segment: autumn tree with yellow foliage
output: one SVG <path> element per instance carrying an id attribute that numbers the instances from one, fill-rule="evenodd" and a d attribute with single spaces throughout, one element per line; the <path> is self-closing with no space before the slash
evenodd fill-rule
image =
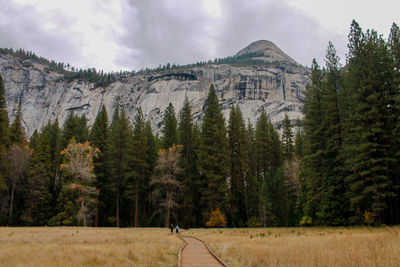
<path id="1" fill-rule="evenodd" d="M 225 214 L 221 212 L 219 208 L 217 208 L 217 209 L 211 212 L 209 219 L 206 223 L 206 226 L 209 227 L 213 227 L 222 228 L 226 226 L 227 224 L 227 220 Z"/>
<path id="2" fill-rule="evenodd" d="M 74 181 L 66 186 L 73 190 L 80 190 L 80 209 L 78 213 L 78 218 L 82 221 L 84 226 L 87 226 L 90 219 L 94 213 L 93 207 L 96 207 L 97 197 L 98 193 L 96 189 L 93 185 L 94 174 L 93 171 L 94 167 L 93 162 L 93 158 L 99 151 L 98 149 L 92 148 L 89 142 L 81 143 L 77 143 L 73 137 L 68 145 L 61 153 L 65 158 L 65 163 L 61 164 L 60 168 L 66 171 L 74 177 Z"/>

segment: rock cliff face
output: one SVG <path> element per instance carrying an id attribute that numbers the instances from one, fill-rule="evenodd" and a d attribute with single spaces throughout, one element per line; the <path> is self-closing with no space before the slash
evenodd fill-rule
<path id="1" fill-rule="evenodd" d="M 295 62 L 272 43 L 267 41 L 257 41 L 238 53 L 242 55 L 246 53 L 260 52 L 264 53 L 265 57 L 283 63 L 278 65 L 273 64 L 242 66 L 219 64 L 215 65 L 209 64 L 199 67 L 188 67 L 171 70 L 155 72 L 148 74 L 135 74 L 123 75 L 116 81 L 105 87 L 96 87 L 94 83 L 85 82 L 81 80 L 66 81 L 63 75 L 48 70 L 48 66 L 32 60 L 21 60 L 10 55 L 0 55 L 0 72 L 4 81 L 10 120 L 14 118 L 18 101 L 22 100 L 23 123 L 27 132 L 28 136 L 51 120 L 59 119 L 62 124 L 69 112 L 74 111 L 77 115 L 86 114 L 91 126 L 102 105 L 106 106 L 110 118 L 117 103 L 125 110 L 131 122 L 140 106 L 147 119 L 151 120 L 154 132 L 158 132 L 162 124 L 163 114 L 170 101 L 174 106 L 177 113 L 182 107 L 186 95 L 191 102 L 195 119 L 200 120 L 203 116 L 205 100 L 210 86 L 214 83 L 226 119 L 232 105 L 239 104 L 245 118 L 255 123 L 262 106 L 266 109 L 268 115 L 273 123 L 279 128 L 286 112 L 292 121 L 302 117 L 302 109 L 305 86 L 308 80 L 309 71 Z"/>

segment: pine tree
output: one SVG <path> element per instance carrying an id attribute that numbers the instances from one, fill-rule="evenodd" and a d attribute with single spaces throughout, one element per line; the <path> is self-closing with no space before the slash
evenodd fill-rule
<path id="1" fill-rule="evenodd" d="M 5 158 L 6 150 L 9 144 L 9 133 L 8 124 L 9 124 L 7 108 L 6 103 L 5 89 L 3 84 L 3 80 L 0 74 L 0 191 L 4 190 L 6 189 L 5 180 L 4 174 L 6 173 L 6 165 Z"/>
<path id="2" fill-rule="evenodd" d="M 52 197 L 51 204 L 52 210 L 50 216 L 51 217 L 55 216 L 57 212 L 56 208 L 58 205 L 58 199 L 60 191 L 62 187 L 60 175 L 60 171 L 61 157 L 60 153 L 62 149 L 62 135 L 61 130 L 58 123 L 58 118 L 52 123 L 49 121 L 47 125 L 41 130 L 40 138 L 42 138 L 46 135 L 48 136 L 50 144 L 50 158 L 51 168 L 49 180 L 48 184 L 48 190 Z"/>
<path id="3" fill-rule="evenodd" d="M 269 225 L 285 225 L 285 221 L 282 216 L 281 211 L 286 211 L 286 202 L 281 202 L 281 197 L 285 198 L 287 194 L 279 195 L 279 192 L 284 191 L 284 184 L 282 172 L 276 170 L 282 166 L 282 144 L 279 137 L 279 134 L 268 119 L 264 109 L 262 109 L 260 117 L 258 119 L 255 134 L 255 142 L 254 140 L 255 151 L 254 158 L 256 166 L 256 173 L 258 183 L 261 187 L 259 199 L 261 218 L 264 226 Z"/>
<path id="4" fill-rule="evenodd" d="M 17 113 L 15 117 L 13 122 L 10 127 L 10 143 L 13 144 L 20 144 L 24 146 L 27 145 L 27 140 L 25 130 L 23 126 L 22 125 L 22 106 L 21 101 L 20 99 L 18 105 L 17 109 Z"/>
<path id="5" fill-rule="evenodd" d="M 89 136 L 89 129 L 87 125 L 87 120 L 85 114 L 84 114 L 80 117 L 76 115 L 75 114 L 73 110 L 72 112 L 70 112 L 64 123 L 62 137 L 63 135 L 63 147 L 65 148 L 73 137 L 75 138 L 76 142 L 81 143 L 82 143 L 88 140 Z"/>
<path id="6" fill-rule="evenodd" d="M 180 113 L 179 125 L 178 130 L 180 139 L 179 142 L 182 146 L 179 161 L 179 165 L 182 170 L 180 176 L 179 180 L 182 184 L 182 188 L 179 196 L 179 200 L 182 204 L 180 209 L 182 214 L 180 217 L 183 217 L 181 221 L 185 227 L 192 227 L 198 223 L 199 219 L 195 217 L 198 213 L 200 200 L 198 191 L 199 185 L 198 186 L 199 175 L 197 165 L 197 143 L 191 108 L 188 98 L 186 96 L 183 107 Z"/>
<path id="7" fill-rule="evenodd" d="M 283 123 L 282 144 L 283 146 L 283 154 L 284 158 L 289 160 L 292 158 L 294 150 L 293 143 L 293 139 L 292 126 L 290 121 L 286 113 L 285 114 L 285 115 Z"/>
<path id="8" fill-rule="evenodd" d="M 302 121 L 298 120 L 297 119 L 296 125 L 297 129 L 294 144 L 294 152 L 296 156 L 300 159 L 303 157 L 304 145 L 304 132 L 303 125 Z"/>
<path id="9" fill-rule="evenodd" d="M 115 222 L 117 227 L 121 226 L 120 225 L 120 216 L 121 188 L 122 183 L 125 179 L 130 170 L 130 155 L 132 148 L 132 131 L 124 112 L 119 113 L 119 107 L 117 106 L 114 113 L 111 126 L 110 155 L 110 165 L 112 181 L 113 186 L 115 190 Z"/>
<path id="10" fill-rule="evenodd" d="M 111 213 L 113 200 L 111 196 L 110 165 L 110 149 L 109 145 L 110 139 L 110 132 L 107 112 L 105 106 L 103 105 L 101 110 L 97 116 L 90 132 L 90 139 L 93 146 L 99 150 L 96 157 L 93 158 L 94 171 L 96 179 L 95 184 L 98 191 L 99 189 L 98 209 L 95 220 L 95 227 L 99 224 L 103 226 L 107 224 L 107 219 L 112 215 Z"/>
<path id="11" fill-rule="evenodd" d="M 254 150 L 254 159 L 256 170 L 256 175 L 259 181 L 260 186 L 261 185 L 268 172 L 273 168 L 273 162 L 272 164 L 273 159 L 272 138 L 271 134 L 270 123 L 265 112 L 264 108 L 262 108 L 260 116 L 257 121 L 255 133 Z"/>
<path id="12" fill-rule="evenodd" d="M 304 140 L 304 154 L 301 167 L 300 176 L 300 184 L 301 188 L 300 197 L 300 205 L 305 215 L 310 217 L 315 222 L 317 212 L 319 208 L 319 204 L 322 198 L 321 185 L 324 178 L 322 168 L 325 164 L 324 158 L 325 148 L 325 142 L 323 136 L 323 129 L 320 122 L 323 121 L 322 85 L 323 78 L 323 74 L 315 59 L 314 59 L 311 68 L 310 80 L 309 84 L 306 88 L 306 101 L 304 105 L 304 112 L 305 116 L 304 121 L 304 129 L 305 133 Z"/>
<path id="13" fill-rule="evenodd" d="M 345 183 L 343 179 L 343 164 L 341 155 L 343 142 L 342 137 L 342 125 L 340 101 L 342 87 L 342 78 L 340 60 L 332 43 L 329 41 L 326 57 L 326 68 L 322 85 L 322 101 L 324 105 L 323 115 L 323 119 L 320 123 L 322 128 L 321 134 L 324 139 L 325 146 L 324 157 L 323 175 L 324 179 L 321 185 L 322 197 L 317 214 L 319 224 L 342 225 L 347 223 L 348 202 L 345 195 L 346 191 Z"/>
<path id="14" fill-rule="evenodd" d="M 147 176 L 148 164 L 148 155 L 149 149 L 147 146 L 147 138 L 146 125 L 144 117 L 141 108 L 139 108 L 135 117 L 134 123 L 133 136 L 134 141 L 133 144 L 133 177 L 132 185 L 133 191 L 131 195 L 135 202 L 134 227 L 139 227 L 140 221 L 139 223 L 140 209 L 144 208 L 139 205 L 142 201 L 144 202 L 146 196 L 144 194 L 146 191 L 146 185 L 149 184 L 150 177 Z"/>
<path id="15" fill-rule="evenodd" d="M 229 151 L 230 155 L 230 199 L 230 214 L 233 226 L 243 226 L 246 221 L 247 223 L 246 204 L 246 191 L 245 186 L 246 174 L 248 171 L 249 166 L 248 155 L 248 139 L 245 124 L 238 104 L 236 107 L 232 107 L 229 119 L 228 128 Z"/>
<path id="16" fill-rule="evenodd" d="M 249 170 L 246 176 L 246 204 L 247 218 L 252 218 L 257 221 L 259 216 L 259 207 L 260 185 L 256 175 L 257 171 L 256 172 L 255 153 L 255 132 L 251 123 L 248 121 L 247 129 L 248 147 Z"/>
<path id="17" fill-rule="evenodd" d="M 174 107 L 170 102 L 169 105 L 165 111 L 163 121 L 163 126 L 162 130 L 161 130 L 163 134 L 162 141 L 162 145 L 164 149 L 168 149 L 170 146 L 171 148 L 174 143 L 175 145 L 178 143 L 178 139 L 177 122 L 175 115 L 175 111 Z"/>
<path id="18" fill-rule="evenodd" d="M 31 136 L 30 146 L 33 151 L 33 157 L 29 169 L 25 186 L 24 198 L 25 208 L 22 218 L 25 223 L 29 225 L 45 225 L 50 218 L 52 209 L 51 205 L 52 197 L 49 190 L 49 183 L 51 180 L 51 163 L 50 140 L 47 134 L 45 133 L 40 137 L 37 135 L 38 140 L 36 141 L 35 133 Z"/>
<path id="19" fill-rule="evenodd" d="M 392 171 L 391 175 L 393 189 L 395 190 L 395 195 L 390 201 L 388 210 L 390 210 L 388 218 L 390 219 L 386 220 L 390 223 L 396 223 L 400 222 L 400 180 L 395 177 L 400 177 L 400 107 L 399 103 L 400 97 L 400 90 L 397 89 L 392 97 L 392 101 L 393 101 L 391 105 L 392 109 L 389 114 L 391 117 L 391 125 L 396 125 L 394 129 L 393 135 L 398 137 L 392 139 L 391 152 L 391 157 L 393 157 L 393 163 L 390 168 Z M 394 63 L 395 75 L 394 80 L 394 87 L 396 88 L 400 88 L 400 31 L 399 26 L 393 23 L 389 37 L 388 44 Z"/>
<path id="20" fill-rule="evenodd" d="M 202 201 L 204 210 L 203 211 L 207 213 L 213 211 L 217 208 L 224 208 L 226 204 L 226 194 L 228 189 L 226 181 L 229 174 L 228 155 L 227 151 L 228 147 L 228 143 L 226 133 L 225 122 L 221 110 L 218 105 L 218 99 L 213 85 L 211 85 L 206 103 L 206 107 L 205 114 L 203 119 L 201 135 L 201 144 L 199 150 L 199 169 L 206 186 L 202 190 Z"/>
<path id="21" fill-rule="evenodd" d="M 62 135 L 62 148 L 65 148 L 68 144 L 69 142 L 75 134 L 77 130 L 78 126 L 79 122 L 78 124 L 79 117 L 75 115 L 75 111 L 71 111 L 68 115 L 64 122 L 63 126 Z"/>
<path id="22" fill-rule="evenodd" d="M 281 168 L 276 168 L 269 171 L 262 183 L 260 200 L 261 204 L 261 211 L 262 221 L 264 226 L 286 226 L 287 222 L 287 188 L 285 185 L 285 178 L 283 172 Z"/>
<path id="23" fill-rule="evenodd" d="M 395 85 L 394 63 L 387 45 L 383 39 L 374 31 L 369 31 L 364 35 L 357 23 L 353 22 L 350 35 L 348 66 L 348 85 L 352 90 L 354 103 L 350 111 L 346 127 L 347 131 L 345 143 L 346 163 L 351 168 L 345 182 L 349 183 L 349 198 L 354 215 L 351 219 L 353 223 L 362 223 L 363 215 L 366 211 L 373 211 L 377 216 L 378 223 L 384 220 L 384 212 L 387 207 L 387 199 L 394 196 L 392 180 L 390 179 L 391 171 L 388 167 L 392 165 L 394 161 L 389 152 L 392 142 L 392 109 L 397 89 Z"/>
<path id="24" fill-rule="evenodd" d="M 78 121 L 78 129 L 76 134 L 76 138 L 77 142 L 83 143 L 89 140 L 89 132 L 88 121 L 85 114 L 82 114 Z"/>
<path id="25" fill-rule="evenodd" d="M 39 147 L 40 138 L 39 134 L 37 130 L 35 130 L 29 140 L 29 148 L 34 151 L 37 151 Z"/>
<path id="26" fill-rule="evenodd" d="M 142 225 L 150 225 L 155 223 L 151 221 L 154 214 L 154 204 L 151 198 L 152 190 L 150 183 L 151 177 L 155 176 L 155 169 L 157 164 L 158 154 L 159 149 L 160 145 L 158 144 L 157 139 L 153 134 L 150 121 L 146 121 L 144 133 L 146 137 L 146 156 L 145 175 L 144 173 L 145 180 L 143 186 L 143 196 L 145 196 L 145 200 L 142 204 L 143 216 L 143 221 L 146 220 L 146 224 Z"/>

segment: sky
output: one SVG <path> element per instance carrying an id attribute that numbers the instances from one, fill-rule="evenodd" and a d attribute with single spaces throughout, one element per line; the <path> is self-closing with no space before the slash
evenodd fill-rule
<path id="1" fill-rule="evenodd" d="M 335 45 L 338 54 L 344 63 L 347 50 L 347 37 L 353 18 L 359 23 L 363 30 L 374 29 L 387 38 L 393 21 L 400 26 L 400 1 L 392 0 L 337 0 L 333 1 L 315 0 L 131 0 L 0 0 L 0 47 L 29 50 L 50 60 L 67 63 L 79 68 L 93 67 L 103 71 L 137 70 L 148 67 L 156 67 L 167 63 L 188 64 L 220 57 L 232 56 L 253 41 L 268 40 L 273 42 L 291 57 L 304 66 L 310 66 L 314 57 L 322 65 L 329 40 Z"/>

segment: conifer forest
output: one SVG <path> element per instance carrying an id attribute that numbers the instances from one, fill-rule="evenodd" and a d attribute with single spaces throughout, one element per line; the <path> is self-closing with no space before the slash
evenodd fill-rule
<path id="1" fill-rule="evenodd" d="M 334 226 L 400 224 L 400 28 L 394 23 L 387 39 L 373 30 L 363 31 L 354 20 L 350 29 L 345 65 L 341 64 L 332 42 L 327 45 L 325 64 L 321 67 L 315 59 L 311 66 L 310 80 L 305 93 L 304 118 L 293 124 L 286 115 L 281 131 L 277 130 L 262 109 L 255 125 L 245 121 L 238 105 L 233 105 L 228 120 L 224 119 L 214 86 L 210 86 L 203 119 L 199 123 L 193 120 L 190 99 L 186 99 L 182 110 L 175 110 L 171 103 L 165 112 L 160 135 L 156 135 L 140 109 L 131 123 L 127 118 L 124 109 L 117 106 L 114 110 L 107 110 L 103 107 L 92 126 L 88 126 L 86 117 L 70 113 L 65 122 L 50 121 L 39 131 L 35 131 L 28 140 L 22 125 L 20 105 L 14 120 L 9 122 L 3 81 L 0 76 L 0 225 L 17 226 L 52 226 L 71 225 L 109 227 L 163 227 L 173 223 L 185 228 L 210 226 L 245 227 L 273 226 L 326 225 Z"/>

